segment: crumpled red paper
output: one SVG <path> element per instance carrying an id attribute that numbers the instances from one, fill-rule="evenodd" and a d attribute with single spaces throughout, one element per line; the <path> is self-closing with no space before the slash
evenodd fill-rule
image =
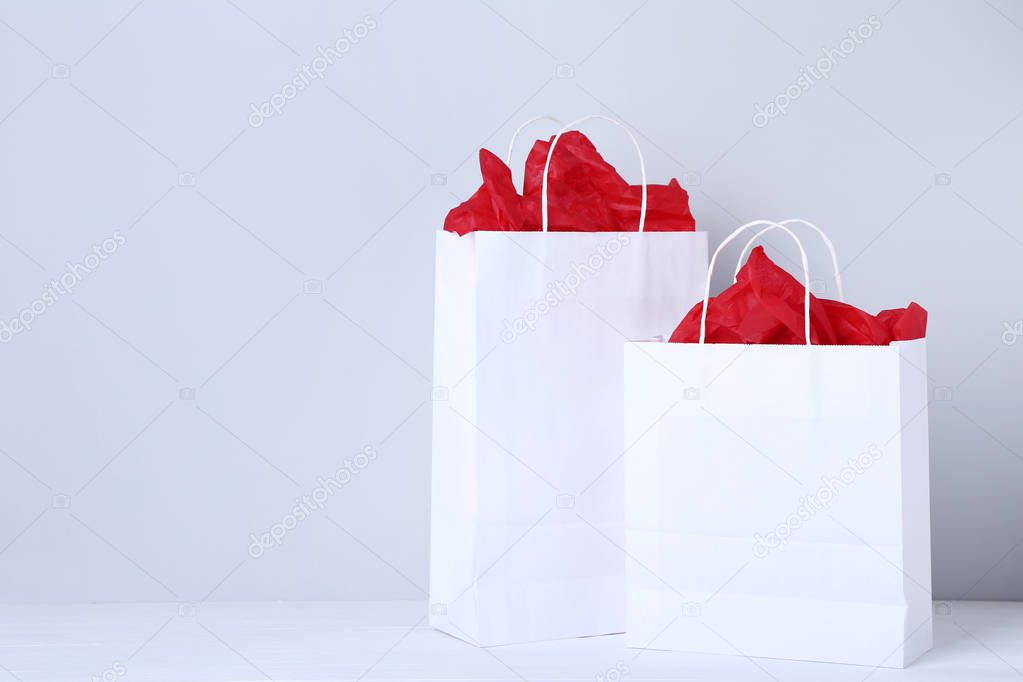
<path id="1" fill-rule="evenodd" d="M 761 246 L 757 246 L 740 272 L 735 283 L 708 302 L 706 343 L 769 344 L 804 344 L 804 286 L 772 261 Z M 830 345 L 887 345 L 893 341 L 923 338 L 926 331 L 927 311 L 914 302 L 905 308 L 886 310 L 875 316 L 842 302 L 818 298 L 810 294 L 811 343 Z M 686 315 L 670 337 L 670 342 L 698 343 L 703 304 L 701 300 Z"/>
<path id="2" fill-rule="evenodd" d="M 479 155 L 483 184 L 469 199 L 450 211 L 445 219 L 444 230 L 454 232 L 460 235 L 479 230 L 522 230 L 525 220 L 520 197 L 514 186 L 511 171 L 505 163 L 491 152 L 481 148 Z"/>
<path id="3" fill-rule="evenodd" d="M 630 185 L 600 155 L 591 141 L 579 131 L 569 131 L 562 135 L 555 150 L 548 175 L 548 201 L 549 231 L 634 231 L 638 230 L 642 193 L 641 185 Z M 552 139 L 536 141 L 526 160 L 523 194 L 519 196 L 514 187 L 510 169 L 488 150 L 480 150 L 480 162 L 483 184 L 469 199 L 450 211 L 443 228 L 461 235 L 478 230 L 536 231 L 542 229 L 541 196 L 543 172 Z M 647 185 L 648 203 L 644 231 L 693 231 L 696 223 L 689 209 L 687 192 L 673 178 L 668 185 Z"/>

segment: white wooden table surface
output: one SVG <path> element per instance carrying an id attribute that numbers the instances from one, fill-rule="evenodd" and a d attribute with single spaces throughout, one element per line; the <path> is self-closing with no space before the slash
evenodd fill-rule
<path id="1" fill-rule="evenodd" d="M 430 629 L 425 622 L 426 604 L 414 602 L 380 602 L 376 603 L 208 603 L 197 606 L 185 604 L 1 605 L 0 613 L 0 679 L 49 682 L 75 680 L 188 682 L 262 680 L 601 680 L 848 680 L 927 680 L 1023 680 L 1023 603 L 957 602 L 935 604 L 935 648 L 904 671 L 888 669 L 626 649 L 619 635 L 483 649 L 478 649 Z"/>

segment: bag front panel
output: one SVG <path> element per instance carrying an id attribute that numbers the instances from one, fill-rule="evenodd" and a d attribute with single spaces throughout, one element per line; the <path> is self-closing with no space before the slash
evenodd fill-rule
<path id="1" fill-rule="evenodd" d="M 626 438 L 639 440 L 626 457 L 628 549 L 658 577 L 630 568 L 630 630 L 655 632 L 686 609 L 686 604 L 665 582 L 693 601 L 704 622 L 715 622 L 757 647 L 757 634 L 735 629 L 781 609 L 808 619 L 795 627 L 796 639 L 829 630 L 813 616 L 820 604 L 838 604 L 864 622 L 871 623 L 878 639 L 868 650 L 891 649 L 903 640 L 908 598 L 904 562 L 905 525 L 903 409 L 905 391 L 921 392 L 920 385 L 903 386 L 898 348 L 839 346 L 747 346 L 716 344 L 629 344 L 626 350 Z M 690 641 L 695 631 L 684 622 L 675 629 L 679 641 Z"/>
<path id="2" fill-rule="evenodd" d="M 474 501 L 468 524 L 456 527 L 463 548 L 471 545 L 471 574 L 478 577 L 450 612 L 466 601 L 474 603 L 475 640 L 485 644 L 616 632 L 624 629 L 624 520 L 622 473 L 622 342 L 627 338 L 645 338 L 670 332 L 684 301 L 694 300 L 706 271 L 706 237 L 699 233 L 643 235 L 632 233 L 474 233 L 472 343 L 464 346 L 469 356 L 453 359 L 461 371 L 447 374 L 452 405 L 436 404 L 437 411 L 450 410 L 470 386 L 474 404 L 452 417 L 474 433 L 470 481 L 463 472 L 443 474 L 462 481 L 463 491 L 444 486 L 446 493 Z M 458 459 L 435 450 L 433 459 Z M 664 295 L 668 281 L 673 282 L 674 294 Z M 443 571 L 439 555 L 432 564 Z"/>

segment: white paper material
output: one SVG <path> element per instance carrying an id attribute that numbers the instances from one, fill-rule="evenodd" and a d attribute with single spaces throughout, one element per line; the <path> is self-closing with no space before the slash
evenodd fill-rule
<path id="1" fill-rule="evenodd" d="M 926 352 L 924 339 L 881 346 L 835 346 L 632 343 L 625 346 L 625 440 L 633 444 L 625 456 L 627 525 L 628 573 L 628 646 L 903 668 L 932 646 Z"/>
<path id="2" fill-rule="evenodd" d="M 622 342 L 669 334 L 699 294 L 708 269 L 706 233 L 478 232 L 463 236 L 441 231 L 437 238 L 430 600 L 430 622 L 434 627 L 481 646 L 622 632 L 625 626 L 623 468 L 623 387 Z"/>

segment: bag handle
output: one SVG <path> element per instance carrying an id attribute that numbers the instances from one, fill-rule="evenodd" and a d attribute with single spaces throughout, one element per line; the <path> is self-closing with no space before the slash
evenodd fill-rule
<path id="1" fill-rule="evenodd" d="M 811 345 L 810 324 L 810 308 L 809 271 L 807 255 L 798 237 L 786 226 L 772 221 L 764 220 L 757 220 L 743 225 L 730 234 L 716 249 L 710 261 L 708 271 L 701 315 L 699 344 L 704 344 L 706 336 L 706 324 L 710 293 L 711 279 L 718 256 L 726 246 L 748 228 L 760 225 L 767 225 L 772 229 L 781 229 L 794 240 L 800 252 L 804 277 L 804 335 L 806 345 Z"/>
<path id="2" fill-rule="evenodd" d="M 844 302 L 844 292 L 836 250 L 832 242 L 822 230 L 811 222 L 801 219 L 795 218 L 781 221 L 777 224 L 786 226 L 793 223 L 801 224 L 811 228 L 817 232 L 829 250 L 833 266 L 834 279 L 838 290 L 838 300 Z M 753 245 L 764 234 L 773 230 L 776 226 L 769 226 L 758 232 L 745 246 L 737 263 L 733 283 L 737 280 L 737 276 Z"/>
<path id="3" fill-rule="evenodd" d="M 506 165 L 511 169 L 513 150 L 518 137 L 523 130 L 534 123 L 544 120 L 551 121 L 559 126 L 563 126 L 563 121 L 555 117 L 548 115 L 538 115 L 523 122 L 513 133 L 509 142 L 505 160 Z"/>
<path id="4" fill-rule="evenodd" d="M 630 138 L 639 158 L 641 171 L 642 189 L 642 197 L 638 230 L 641 234 L 644 230 L 647 208 L 647 180 L 645 162 L 641 149 L 635 137 L 627 127 L 617 120 L 600 114 L 592 114 L 576 120 L 562 127 L 555 136 L 551 143 L 544 168 L 541 198 L 542 220 L 542 232 L 549 232 L 548 199 L 548 177 L 552 156 L 556 145 L 563 133 L 588 120 L 599 119 L 612 123 L 622 129 Z"/>

